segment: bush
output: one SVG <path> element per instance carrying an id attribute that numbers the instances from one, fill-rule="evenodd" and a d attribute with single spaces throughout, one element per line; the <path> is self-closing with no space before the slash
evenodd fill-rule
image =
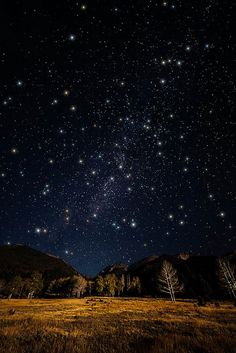
<path id="1" fill-rule="evenodd" d="M 198 306 L 206 306 L 206 301 L 204 297 L 199 296 L 198 299 L 198 303 L 197 301 Z"/>

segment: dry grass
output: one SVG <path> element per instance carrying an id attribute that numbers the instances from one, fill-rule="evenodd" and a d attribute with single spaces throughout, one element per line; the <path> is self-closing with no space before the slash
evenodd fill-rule
<path id="1" fill-rule="evenodd" d="M 173 303 L 164 300 L 150 299 L 88 298 L 89 299 L 33 300 L 0 300 L 0 353 L 105 353 L 193 353 L 233 353 L 236 341 L 236 309 L 229 303 L 222 303 L 218 309 L 213 304 L 206 307 L 199 307 L 191 301 L 185 301 Z"/>

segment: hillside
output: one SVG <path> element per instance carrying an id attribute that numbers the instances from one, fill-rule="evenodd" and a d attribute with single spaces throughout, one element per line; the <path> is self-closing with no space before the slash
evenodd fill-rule
<path id="1" fill-rule="evenodd" d="M 61 259 L 51 255 L 45 254 L 39 251 L 24 245 L 10 245 L 5 246 L 0 246 L 0 277 L 6 278 L 14 275 L 19 274 L 24 276 L 35 271 L 42 272 L 44 279 L 54 279 L 69 276 L 77 273 L 78 272 L 68 264 Z"/>

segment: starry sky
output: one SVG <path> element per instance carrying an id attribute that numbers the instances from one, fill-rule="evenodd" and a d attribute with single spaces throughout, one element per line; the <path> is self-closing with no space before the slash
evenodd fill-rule
<path id="1" fill-rule="evenodd" d="M 109 264 L 116 262 L 131 263 L 151 254 L 174 254 L 184 251 L 200 254 L 219 254 L 232 250 L 236 245 L 233 208 L 235 197 L 233 182 L 235 171 L 233 123 L 233 92 L 235 88 L 233 74 L 232 4 L 221 1 L 92 0 L 88 1 L 0 1 L 0 11 L 0 244 L 21 243 L 61 257 L 83 273 L 93 275 Z"/>

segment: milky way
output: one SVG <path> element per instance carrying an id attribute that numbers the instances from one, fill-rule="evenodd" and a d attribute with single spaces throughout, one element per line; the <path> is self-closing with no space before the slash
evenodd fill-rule
<path id="1" fill-rule="evenodd" d="M 233 124 L 233 51 L 231 5 L 213 1 L 116 1 L 94 0 L 85 2 L 62 1 L 54 5 L 48 1 L 18 1 L 13 4 L 8 1 L 1 1 L 0 8 L 1 103 L 0 112 L 0 198 L 0 239 L 2 244 L 22 243 L 61 257 L 84 273 L 94 274 L 110 263 L 119 262 L 130 263 L 149 255 L 187 251 L 197 254 L 215 254 L 229 251 L 236 246 L 234 227 L 233 206 L 235 198 L 233 183 L 235 172 Z"/>

